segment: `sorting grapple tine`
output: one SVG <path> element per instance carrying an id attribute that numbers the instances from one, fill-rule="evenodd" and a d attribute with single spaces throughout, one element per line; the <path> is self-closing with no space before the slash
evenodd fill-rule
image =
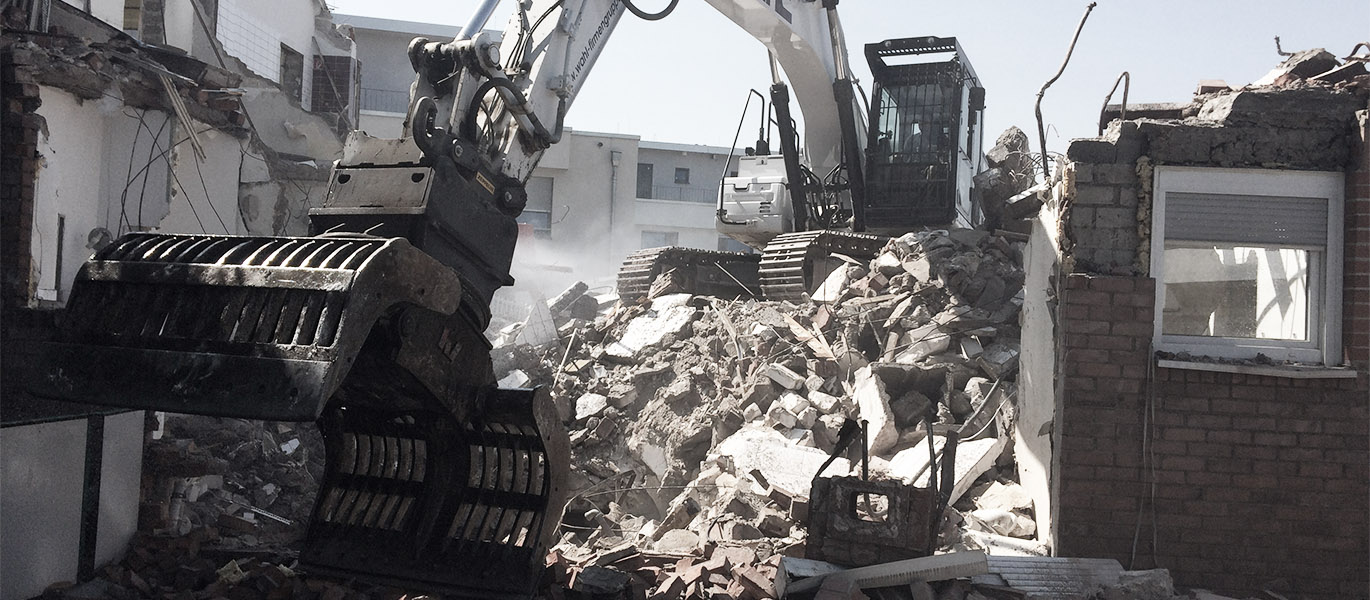
<path id="1" fill-rule="evenodd" d="M 528 598 L 564 507 L 569 442 L 545 390 L 496 390 L 485 338 L 455 273 L 403 240 L 368 237 L 276 238 L 138 233 L 123 237 L 96 255 L 78 275 L 58 339 L 42 346 L 44 371 L 32 374 L 27 387 L 40 396 L 120 407 L 266 420 L 317 421 L 325 442 L 325 471 L 299 559 L 305 569 L 464 598 Z"/>

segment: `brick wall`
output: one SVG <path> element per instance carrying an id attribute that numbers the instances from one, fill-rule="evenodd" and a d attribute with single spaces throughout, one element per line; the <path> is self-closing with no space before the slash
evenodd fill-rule
<path id="1" fill-rule="evenodd" d="M 7 309 L 27 303 L 31 274 L 31 244 L 35 183 L 38 166 L 37 142 L 43 119 L 36 112 L 40 104 L 38 86 L 27 71 L 16 68 L 14 55 L 6 50 L 0 52 L 0 81 L 4 81 L 0 94 L 3 99 L 3 128 L 0 132 L 0 300 Z"/>
<path id="2" fill-rule="evenodd" d="M 1234 595 L 1256 594 L 1267 583 L 1296 597 L 1363 598 L 1368 592 L 1367 506 L 1370 502 L 1370 381 L 1367 362 L 1370 309 L 1363 287 L 1351 297 L 1351 283 L 1364 286 L 1370 264 L 1364 215 L 1370 212 L 1370 197 L 1362 187 L 1347 213 L 1360 216 L 1355 239 L 1348 236 L 1347 309 L 1344 326 L 1350 356 L 1361 373 L 1354 379 L 1299 379 L 1159 368 L 1148 381 L 1155 281 L 1144 277 L 1068 275 L 1061 305 L 1063 400 L 1060 424 L 1058 554 L 1065 556 L 1111 557 L 1132 568 L 1170 568 L 1179 585 L 1207 588 Z M 1350 185 L 1367 185 L 1363 175 Z"/>

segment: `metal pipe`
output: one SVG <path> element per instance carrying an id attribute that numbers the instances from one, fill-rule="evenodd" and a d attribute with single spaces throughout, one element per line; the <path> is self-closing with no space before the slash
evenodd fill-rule
<path id="1" fill-rule="evenodd" d="M 1067 54 L 1057 73 L 1043 85 L 1037 94 L 1035 105 L 1035 112 L 1038 128 L 1040 146 L 1041 146 L 1042 167 L 1044 171 L 1044 179 L 1049 182 L 1051 178 L 1050 168 L 1048 164 L 1049 159 L 1046 148 L 1045 130 L 1041 110 L 1041 102 L 1046 90 L 1062 75 L 1069 61 L 1084 25 L 1089 15 L 1096 6 L 1097 2 L 1091 2 L 1088 6 L 1078 25 L 1069 47 Z"/>
<path id="2" fill-rule="evenodd" d="M 477 6 L 469 21 L 458 34 L 454 41 L 462 41 L 471 39 L 483 29 L 497 7 L 500 0 L 482 0 L 481 4 Z"/>

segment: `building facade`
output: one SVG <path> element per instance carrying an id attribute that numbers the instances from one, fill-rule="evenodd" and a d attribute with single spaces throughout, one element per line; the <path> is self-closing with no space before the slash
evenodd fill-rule
<path id="1" fill-rule="evenodd" d="M 728 148 L 646 141 L 634 135 L 580 131 L 568 127 L 561 142 L 547 150 L 527 183 L 528 205 L 519 219 L 526 229 L 516 253 L 514 275 L 520 287 L 530 285 L 549 295 L 579 280 L 601 288 L 612 285 L 620 263 L 629 253 L 643 248 L 671 245 L 710 249 L 745 250 L 741 245 L 716 233 L 715 218 L 719 186 L 724 176 L 736 170 L 736 156 L 730 161 Z M 456 27 L 337 14 L 337 22 L 351 28 L 361 66 L 361 129 L 376 137 L 401 137 L 413 73 L 405 50 L 414 38 L 449 39 L 459 33 Z"/>
<path id="2" fill-rule="evenodd" d="M 1169 568 L 1178 585 L 1203 587 L 1240 598 L 1271 591 L 1286 598 L 1364 598 L 1370 586 L 1370 542 L 1366 506 L 1370 499 L 1370 148 L 1370 112 L 1363 89 L 1311 85 L 1258 87 L 1203 96 L 1160 117 L 1114 122 L 1105 138 L 1072 142 L 1058 183 L 1034 225 L 1027 260 L 1020 403 L 1016 439 L 1020 478 L 1033 494 L 1040 530 L 1059 555 L 1116 558 L 1128 569 Z"/>

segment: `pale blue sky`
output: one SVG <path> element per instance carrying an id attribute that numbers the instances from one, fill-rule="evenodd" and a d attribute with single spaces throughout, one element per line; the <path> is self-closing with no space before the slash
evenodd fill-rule
<path id="1" fill-rule="evenodd" d="M 1131 72 L 1130 102 L 1182 101 L 1190 98 L 1200 79 L 1222 79 L 1236 86 L 1255 81 L 1280 62 L 1272 39 L 1279 34 L 1286 52 L 1322 46 L 1341 58 L 1358 42 L 1370 40 L 1370 0 L 1281 1 L 1152 0 L 1145 1 L 1102 0 L 1091 14 L 1066 73 L 1048 91 L 1042 106 L 1051 150 L 1062 151 L 1068 138 L 1095 136 L 1099 108 L 1120 72 Z M 770 82 L 764 47 L 700 0 L 681 0 L 676 12 L 662 21 L 646 22 L 626 14 L 566 120 L 575 129 L 640 135 L 647 140 L 727 146 L 731 142 L 748 88 L 766 89 Z M 839 5 L 853 63 L 864 87 L 870 85 L 860 45 L 889 38 L 929 35 L 957 37 L 986 88 L 987 142 L 1008 126 L 1017 125 L 1036 139 L 1033 106 L 1038 89 L 1059 67 L 1087 2 L 845 0 Z M 465 24 L 476 1 L 392 0 L 328 0 L 337 13 L 458 25 Z M 502 28 L 512 5 L 506 0 L 488 25 Z M 739 145 L 750 145 L 756 125 L 750 116 Z M 646 11 L 665 5 L 667 0 L 637 0 Z"/>

